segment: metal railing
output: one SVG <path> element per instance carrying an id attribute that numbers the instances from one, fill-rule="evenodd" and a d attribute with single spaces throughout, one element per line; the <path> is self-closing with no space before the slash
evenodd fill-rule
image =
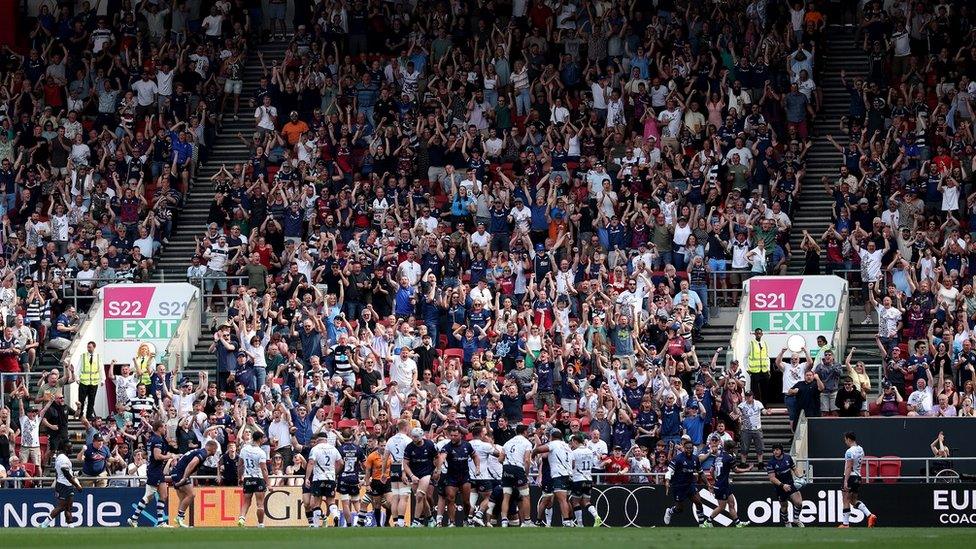
<path id="1" fill-rule="evenodd" d="M 864 458 L 862 463 L 864 474 L 861 479 L 865 482 L 884 481 L 923 481 L 927 483 L 939 480 L 949 480 L 958 481 L 962 475 L 952 466 L 959 463 L 972 464 L 972 470 L 976 470 L 976 457 L 891 457 L 873 456 Z M 901 474 L 893 475 L 871 474 L 871 463 L 882 463 L 896 460 L 900 465 L 900 471 L 904 470 L 906 464 L 923 464 L 924 468 L 919 470 L 920 474 Z M 844 463 L 846 458 L 793 458 L 799 464 L 806 463 L 806 475 L 810 480 L 825 481 L 836 481 L 843 480 L 843 476 L 815 476 L 815 465 L 819 463 Z M 954 475 L 941 475 L 950 470 Z"/>
<path id="2" fill-rule="evenodd" d="M 49 372 L 45 371 L 39 371 L 37 372 L 0 373 L 0 406 L 5 406 L 7 401 L 6 386 L 9 383 L 17 383 L 22 378 L 26 378 L 28 390 L 30 394 L 35 386 L 31 378 L 41 378 Z M 24 407 L 26 412 L 27 406 Z"/>

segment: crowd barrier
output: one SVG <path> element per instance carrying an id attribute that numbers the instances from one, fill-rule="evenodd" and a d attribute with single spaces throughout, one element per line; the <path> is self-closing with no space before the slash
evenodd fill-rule
<path id="1" fill-rule="evenodd" d="M 932 484 L 867 484 L 861 487 L 861 498 L 879 518 L 879 525 L 907 527 L 973 526 L 976 522 L 976 483 Z M 598 484 L 593 487 L 592 500 L 606 527 L 663 527 L 664 510 L 674 502 L 662 485 L 634 484 Z M 74 504 L 74 526 L 93 527 L 116 527 L 124 524 L 144 492 L 141 488 L 85 489 L 76 496 Z M 195 498 L 188 519 L 194 527 L 227 527 L 235 525 L 240 512 L 241 489 L 232 487 L 204 487 L 195 487 Z M 56 503 L 53 491 L 46 489 L 0 489 L 1 527 L 37 527 Z M 842 519 L 843 500 L 839 484 L 815 483 L 802 488 L 804 502 L 799 519 L 807 526 L 835 527 Z M 734 493 L 738 504 L 739 518 L 750 522 L 752 526 L 783 526 L 780 517 L 781 504 L 775 499 L 772 485 L 744 484 L 735 486 Z M 301 488 L 290 487 L 272 487 L 265 495 L 266 527 L 301 527 L 307 525 L 301 502 Z M 687 502 L 684 511 L 673 518 L 672 526 L 694 526 L 696 514 Z M 704 513 L 709 514 L 718 503 L 712 494 L 703 488 L 699 493 L 703 501 Z M 139 519 L 141 526 L 155 526 L 154 506 L 150 505 Z M 542 495 L 540 488 L 533 486 L 530 491 L 533 518 Z M 850 516 L 853 525 L 862 526 L 867 518 L 855 508 Z M 732 521 L 726 514 L 716 518 L 718 525 L 730 525 Z M 169 502 L 169 517 L 176 514 L 175 492 Z M 255 509 L 253 505 L 247 518 L 249 526 L 256 523 Z M 553 526 L 560 525 L 558 506 L 553 518 Z M 589 514 L 584 513 L 585 525 L 593 524 Z M 372 526 L 372 517 L 368 518 L 367 526 Z"/>

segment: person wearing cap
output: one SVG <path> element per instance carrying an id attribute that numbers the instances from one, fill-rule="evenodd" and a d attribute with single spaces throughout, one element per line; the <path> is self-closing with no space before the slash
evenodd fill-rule
<path id="1" fill-rule="evenodd" d="M 92 438 L 92 442 L 79 452 L 78 459 L 83 460 L 82 475 L 86 477 L 95 477 L 84 480 L 83 485 L 90 487 L 105 487 L 107 483 L 108 472 L 107 465 L 111 454 L 101 434 L 95 434 Z"/>

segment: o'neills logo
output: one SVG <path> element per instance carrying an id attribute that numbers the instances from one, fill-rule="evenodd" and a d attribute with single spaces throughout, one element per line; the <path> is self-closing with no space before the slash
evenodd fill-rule
<path id="1" fill-rule="evenodd" d="M 976 524 L 976 490 L 966 489 L 938 489 L 932 491 L 933 499 L 933 510 L 940 512 L 938 519 L 941 524 L 960 525 L 971 525 Z"/>
<path id="2" fill-rule="evenodd" d="M 808 499 L 804 500 L 799 516 L 801 521 L 806 524 L 838 523 L 842 521 L 843 503 L 843 495 L 841 490 L 819 490 L 816 494 L 816 499 Z M 781 524 L 780 511 L 784 504 L 769 498 L 750 502 L 746 508 L 745 519 L 754 524 Z M 854 523 L 859 523 L 865 519 L 864 514 L 856 509 L 852 509 L 850 519 Z M 793 503 L 787 503 L 787 516 L 792 516 Z"/>

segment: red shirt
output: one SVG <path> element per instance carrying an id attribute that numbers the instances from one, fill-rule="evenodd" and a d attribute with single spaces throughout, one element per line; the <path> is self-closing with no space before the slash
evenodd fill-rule
<path id="1" fill-rule="evenodd" d="M 629 478 L 627 475 L 614 475 L 610 473 L 617 473 L 628 468 L 629 464 L 626 457 L 622 455 L 618 458 L 611 455 L 604 460 L 605 470 L 608 474 L 607 481 L 610 484 L 622 484 L 627 482 Z"/>

